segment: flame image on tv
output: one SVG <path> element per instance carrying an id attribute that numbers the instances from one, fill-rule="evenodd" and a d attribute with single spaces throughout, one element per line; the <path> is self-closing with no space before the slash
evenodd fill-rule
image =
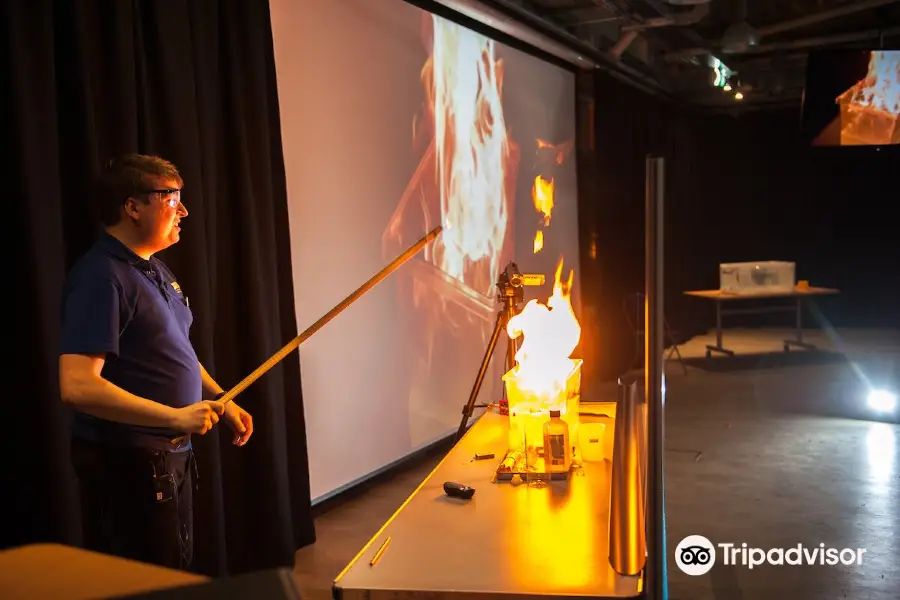
<path id="1" fill-rule="evenodd" d="M 422 36 L 429 53 L 421 72 L 425 101 L 422 113 L 412 118 L 413 144 L 421 150 L 421 158 L 382 235 L 383 257 L 394 256 L 439 223 L 445 228 L 440 236 L 393 277 L 402 311 L 407 314 L 418 348 L 418 363 L 409 366 L 410 437 L 413 445 L 428 443 L 450 425 L 431 396 L 436 373 L 457 373 L 470 386 L 486 349 L 501 306 L 497 298 L 497 280 L 508 262 L 516 259 L 514 214 L 517 182 L 521 167 L 521 147 L 512 137 L 503 106 L 504 59 L 498 57 L 496 41 L 436 15 L 423 14 Z M 532 198 L 541 226 L 548 226 L 553 205 L 552 170 L 537 165 L 550 162 L 561 164 L 572 146 L 571 142 L 557 145 L 535 139 L 535 174 Z M 481 398 L 494 403 L 501 399 L 506 336 L 502 337 L 484 381 Z M 543 231 L 536 232 L 534 254 L 543 246 Z M 460 408 L 466 403 L 465 395 L 459 396 Z"/>
<path id="2" fill-rule="evenodd" d="M 840 104 L 841 111 L 840 126 L 841 145 L 883 145 L 900 143 L 900 52 L 880 51 L 871 51 L 867 75 L 837 98 L 836 103 Z"/>
<path id="3" fill-rule="evenodd" d="M 534 206 L 540 217 L 539 227 L 549 227 L 554 206 L 554 199 L 555 179 L 552 173 L 554 166 L 563 164 L 567 155 L 571 152 L 573 144 L 572 140 L 556 145 L 541 139 L 536 139 L 536 153 L 537 157 L 535 169 L 540 173 L 535 176 L 532 188 L 532 198 Z M 543 229 L 538 229 L 534 238 L 533 252 L 536 254 L 544 248 L 544 236 Z"/>
<path id="4" fill-rule="evenodd" d="M 535 207 L 539 213 L 543 214 L 542 224 L 549 227 L 553 204 L 553 179 L 548 180 L 540 175 L 535 177 L 532 194 Z M 535 235 L 533 249 L 534 253 L 540 252 L 544 247 L 543 229 L 538 229 Z"/>

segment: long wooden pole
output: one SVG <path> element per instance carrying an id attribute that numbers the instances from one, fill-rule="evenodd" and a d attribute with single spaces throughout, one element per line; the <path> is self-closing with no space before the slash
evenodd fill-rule
<path id="1" fill-rule="evenodd" d="M 318 320 L 263 363 L 239 383 L 225 393 L 219 400 L 225 403 L 230 402 L 299 346 L 355 301 L 384 279 L 391 273 L 421 250 L 441 233 L 443 226 L 438 226 L 408 249 Z"/>

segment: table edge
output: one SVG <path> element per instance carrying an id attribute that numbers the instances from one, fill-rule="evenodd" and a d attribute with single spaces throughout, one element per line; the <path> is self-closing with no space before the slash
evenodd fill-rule
<path id="1" fill-rule="evenodd" d="M 760 299 L 783 298 L 815 296 L 832 295 L 840 294 L 841 290 L 834 288 L 826 288 L 810 288 L 806 290 L 793 290 L 789 292 L 749 294 L 740 294 L 723 292 L 714 289 L 708 290 L 691 290 L 682 292 L 683 295 L 700 298 L 714 300 L 743 300 Z"/>
<path id="2" fill-rule="evenodd" d="M 332 596 L 337 600 L 423 600 L 426 596 L 428 600 L 435 600 L 445 598 L 455 600 L 484 600 L 488 598 L 495 600 L 501 598 L 505 600 L 519 599 L 526 600 L 534 600 L 535 594 L 530 593 L 482 592 L 467 590 L 456 590 L 423 592 L 419 591 L 393 588 L 364 589 L 352 588 L 332 588 L 339 592 Z M 639 584 L 637 595 L 625 596 L 600 596 L 588 594 L 576 593 L 563 596 L 566 600 L 624 600 L 644 598 L 642 588 Z"/>

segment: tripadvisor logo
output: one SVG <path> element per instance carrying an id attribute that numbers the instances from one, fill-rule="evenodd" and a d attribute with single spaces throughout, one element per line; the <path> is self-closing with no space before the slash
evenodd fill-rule
<path id="1" fill-rule="evenodd" d="M 716 562 L 716 548 L 706 537 L 698 535 L 690 535 L 683 539 L 676 547 L 675 556 L 676 563 L 680 570 L 689 575 L 694 576 L 704 575 L 710 571 Z"/>
<path id="2" fill-rule="evenodd" d="M 690 535 L 683 539 L 676 548 L 675 555 L 676 564 L 681 571 L 692 576 L 704 575 L 710 571 L 717 562 L 727 566 L 742 566 L 751 569 L 762 565 L 781 566 L 810 566 L 861 565 L 866 548 L 833 548 L 821 543 L 817 546 L 807 547 L 802 544 L 786 548 L 776 548 L 764 549 L 751 547 L 746 543 L 725 543 L 713 544 L 708 538 L 698 535 Z"/>

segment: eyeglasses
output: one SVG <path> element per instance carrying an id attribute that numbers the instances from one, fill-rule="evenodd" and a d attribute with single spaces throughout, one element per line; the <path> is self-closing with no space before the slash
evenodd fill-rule
<path id="1" fill-rule="evenodd" d="M 167 189 L 155 189 L 143 190 L 143 194 L 160 194 L 164 196 L 164 203 L 168 205 L 171 208 L 177 208 L 181 202 L 181 189 L 175 188 L 169 188 Z"/>

